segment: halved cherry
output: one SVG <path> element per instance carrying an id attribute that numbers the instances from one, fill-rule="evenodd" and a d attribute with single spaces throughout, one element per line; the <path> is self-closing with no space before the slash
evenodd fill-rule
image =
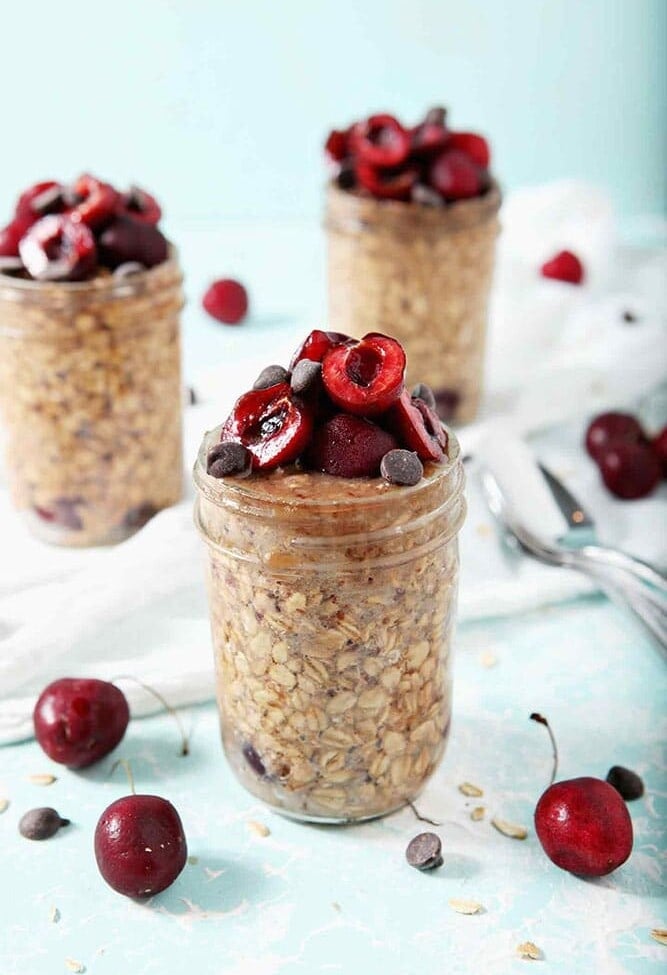
<path id="1" fill-rule="evenodd" d="M 322 377 L 328 395 L 337 406 L 349 413 L 364 416 L 371 416 L 383 413 L 397 400 L 403 389 L 406 358 L 402 346 L 395 339 L 376 333 L 369 333 L 357 342 L 352 341 L 335 347 L 328 352 L 323 360 Z"/>
<path id="2" fill-rule="evenodd" d="M 49 180 L 36 183 L 21 194 L 17 201 L 15 209 L 15 217 L 20 218 L 26 218 L 31 219 L 34 223 L 43 214 L 38 210 L 33 207 L 33 202 L 47 192 L 61 187 L 56 181 Z"/>
<path id="3" fill-rule="evenodd" d="M 355 125 L 350 132 L 350 148 L 357 153 L 360 160 L 374 167 L 395 167 L 404 162 L 409 155 L 411 144 L 411 134 L 400 124 L 396 118 L 388 114 L 376 114 Z"/>
<path id="4" fill-rule="evenodd" d="M 100 261 L 103 265 L 113 269 L 127 262 L 138 262 L 146 268 L 150 268 L 165 261 L 168 256 L 168 241 L 155 225 L 127 217 L 117 216 L 106 227 L 98 237 Z"/>
<path id="5" fill-rule="evenodd" d="M 387 425 L 392 429 L 402 446 L 416 452 L 422 461 L 440 462 L 444 459 L 448 444 L 448 436 L 437 415 L 424 401 L 418 398 L 412 398 L 407 390 L 403 390 L 398 400 L 392 407 L 387 417 Z"/>
<path id="6" fill-rule="evenodd" d="M 400 169 L 382 169 L 360 160 L 357 164 L 355 170 L 357 179 L 360 185 L 375 197 L 380 199 L 409 200 L 414 186 L 419 179 L 420 174 L 419 169 L 415 166 Z"/>
<path id="7" fill-rule="evenodd" d="M 265 389 L 249 391 L 240 397 L 222 428 L 220 440 L 241 443 L 251 453 L 253 469 L 268 470 L 294 462 L 308 445 L 313 427 L 313 419 L 308 407 L 293 393 L 288 383 L 281 383 Z"/>
<path id="8" fill-rule="evenodd" d="M 326 354 L 333 348 L 338 345 L 353 341 L 349 336 L 340 333 L 315 329 L 306 338 L 292 356 L 289 368 L 290 372 L 300 360 L 306 359 L 316 362 L 322 362 Z"/>
<path id="9" fill-rule="evenodd" d="M 306 455 L 306 462 L 310 468 L 335 476 L 348 477 L 374 477 L 379 475 L 382 458 L 390 451 L 396 449 L 397 443 L 393 435 L 367 419 L 340 412 L 316 429 Z"/>
<path id="10" fill-rule="evenodd" d="M 162 215 L 161 207 L 153 196 L 144 190 L 136 186 L 131 186 L 127 192 L 120 195 L 117 205 L 117 211 L 118 215 L 132 218 L 151 225 L 157 225 Z"/>
<path id="11" fill-rule="evenodd" d="M 89 174 L 83 174 L 76 181 L 72 189 L 75 197 L 78 201 L 69 213 L 72 220 L 81 222 L 94 229 L 99 229 L 112 220 L 118 204 L 119 196 L 118 192 L 109 184 L 102 182 Z"/>
<path id="12" fill-rule="evenodd" d="M 65 214 L 55 214 L 44 217 L 32 226 L 20 241 L 19 252 L 25 266 L 34 280 L 75 281 L 85 278 L 94 270 L 97 259 L 97 252 L 94 238 L 90 229 L 84 224 L 73 220 Z"/>
<path id="13" fill-rule="evenodd" d="M 450 146 L 460 150 L 470 157 L 477 165 L 485 169 L 489 167 L 491 157 L 490 148 L 487 140 L 478 134 L 467 132 L 450 132 Z"/>
<path id="14" fill-rule="evenodd" d="M 414 128 L 411 133 L 411 153 L 419 159 L 429 158 L 446 147 L 449 143 L 450 133 L 443 122 L 431 120 L 427 117 L 424 121 Z"/>
<path id="15" fill-rule="evenodd" d="M 331 161 L 338 164 L 348 155 L 349 149 L 349 143 L 348 138 L 349 130 L 332 130 L 327 137 L 324 148 L 327 158 Z"/>

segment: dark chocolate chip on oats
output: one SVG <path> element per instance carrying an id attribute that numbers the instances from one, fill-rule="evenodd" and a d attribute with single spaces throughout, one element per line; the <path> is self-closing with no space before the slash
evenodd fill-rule
<path id="1" fill-rule="evenodd" d="M 644 784 L 641 778 L 638 774 L 631 770 L 621 766 L 613 766 L 609 771 L 606 777 L 606 781 L 616 789 L 625 801 L 632 801 L 641 797 L 644 793 Z"/>
<path id="2" fill-rule="evenodd" d="M 249 452 L 242 444 L 226 441 L 216 444 L 209 452 L 207 458 L 207 473 L 212 476 L 218 478 L 235 475 L 242 476 L 250 473 L 251 465 L 251 456 Z"/>
<path id="3" fill-rule="evenodd" d="M 406 486 L 411 486 L 417 484 L 423 476 L 423 465 L 415 452 L 402 449 L 394 449 L 385 454 L 381 462 L 380 470 L 383 477 L 391 484 Z"/>
<path id="4" fill-rule="evenodd" d="M 424 832 L 415 836 L 408 845 L 406 851 L 406 859 L 409 864 L 419 870 L 426 871 L 440 867 L 443 863 L 440 838 L 434 832 Z"/>
<path id="5" fill-rule="evenodd" d="M 413 388 L 411 396 L 422 400 L 430 409 L 435 410 L 436 408 L 436 399 L 431 387 L 424 383 L 419 383 Z"/>
<path id="6" fill-rule="evenodd" d="M 321 384 L 322 364 L 308 359 L 301 359 L 294 367 L 290 382 L 293 392 L 298 395 L 302 395 L 307 393 Z"/>
<path id="7" fill-rule="evenodd" d="M 286 369 L 279 365 L 274 364 L 266 367 L 262 370 L 253 384 L 253 390 L 260 390 L 267 389 L 275 385 L 289 381 L 289 375 Z"/>
<path id="8" fill-rule="evenodd" d="M 50 807 L 40 807 L 28 811 L 21 818 L 18 826 L 20 834 L 30 840 L 45 840 L 56 834 L 61 827 L 69 825 L 70 820 L 62 818 L 56 810 Z"/>

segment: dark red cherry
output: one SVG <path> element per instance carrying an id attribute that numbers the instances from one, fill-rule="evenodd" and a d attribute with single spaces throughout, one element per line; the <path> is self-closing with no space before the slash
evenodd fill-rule
<path id="1" fill-rule="evenodd" d="M 99 230 L 111 221 L 115 214 L 119 199 L 119 195 L 112 185 L 103 182 L 89 174 L 82 174 L 73 185 L 72 192 L 77 202 L 69 212 L 72 219 L 83 223 L 95 230 Z"/>
<path id="2" fill-rule="evenodd" d="M 354 126 L 350 133 L 350 147 L 358 156 L 360 160 L 372 167 L 389 168 L 398 166 L 406 160 L 409 154 L 411 145 L 411 135 L 393 116 L 386 114 L 377 114 L 370 117 Z"/>
<path id="3" fill-rule="evenodd" d="M 238 399 L 230 415 L 222 426 L 220 441 L 241 443 L 251 455 L 253 469 L 268 470 L 294 462 L 307 447 L 313 427 L 312 408 L 293 393 L 288 383 L 281 383 L 264 389 L 248 391 Z"/>
<path id="4" fill-rule="evenodd" d="M 651 440 L 651 445 L 654 452 L 662 466 L 663 473 L 663 477 L 667 477 L 667 425 Z"/>
<path id="5" fill-rule="evenodd" d="M 582 777 L 554 783 L 544 792 L 537 804 L 535 812 L 535 824 L 537 835 L 547 856 L 559 867 L 580 876 L 597 877 L 610 873 L 626 861 L 631 854 L 633 843 L 632 823 L 625 803 L 616 789 L 608 783 L 594 777 Z"/>
<path id="6" fill-rule="evenodd" d="M 371 421 L 348 414 L 337 414 L 316 430 L 306 456 L 307 467 L 332 475 L 346 477 L 375 477 L 379 475 L 383 457 L 398 446 L 394 437 Z"/>
<path id="7" fill-rule="evenodd" d="M 601 474 L 606 487 L 616 496 L 624 500 L 633 500 L 645 497 L 652 493 L 662 479 L 662 467 L 658 457 L 648 444 L 613 441 L 601 453 L 598 460 Z"/>
<path id="8" fill-rule="evenodd" d="M 225 324 L 236 325 L 243 321 L 247 313 L 249 304 L 247 291 L 241 283 L 233 279 L 220 279 L 212 283 L 207 290 L 202 301 L 204 309 L 215 319 Z"/>
<path id="9" fill-rule="evenodd" d="M 41 694 L 34 708 L 33 719 L 36 738 L 44 751 L 52 760 L 72 768 L 83 768 L 101 759 L 117 746 L 124 736 L 130 717 L 127 701 L 121 690 L 112 683 L 92 678 L 61 678 L 48 685 Z"/>
<path id="10" fill-rule="evenodd" d="M 450 135 L 450 146 L 463 152 L 474 162 L 483 169 L 487 169 L 490 165 L 491 155 L 489 145 L 486 139 L 481 136 L 474 133 L 466 132 L 452 132 Z"/>
<path id="11" fill-rule="evenodd" d="M 552 279 L 571 284 L 578 285 L 583 282 L 585 275 L 583 264 L 577 256 L 571 251 L 565 250 L 558 253 L 552 258 L 544 263 L 541 268 L 541 275 L 546 278 Z"/>
<path id="12" fill-rule="evenodd" d="M 126 217 L 118 216 L 112 220 L 99 236 L 99 247 L 100 263 L 112 269 L 129 262 L 138 262 L 148 269 L 165 261 L 168 256 L 168 242 L 162 233 L 153 224 Z"/>
<path id="13" fill-rule="evenodd" d="M 128 795 L 112 803 L 102 814 L 95 829 L 94 844 L 95 857 L 102 877 L 117 892 L 130 897 L 144 898 L 158 893 L 172 884 L 184 868 L 187 858 L 187 843 L 180 817 L 174 806 L 166 799 L 152 795 Z"/>
<path id="14" fill-rule="evenodd" d="M 645 438 L 641 425 L 633 415 L 621 412 L 606 412 L 595 417 L 588 426 L 585 436 L 585 446 L 590 456 L 597 461 L 606 448 L 612 443 L 619 441 L 634 443 L 639 443 Z"/>
<path id="15" fill-rule="evenodd" d="M 129 217 L 153 225 L 157 225 L 162 215 L 160 206 L 155 198 L 146 191 L 136 186 L 132 186 L 127 192 L 120 195 L 118 199 L 116 210 L 117 215 Z"/>
<path id="16" fill-rule="evenodd" d="M 15 217 L 26 219 L 31 222 L 36 222 L 37 219 L 44 214 L 42 210 L 34 207 L 34 202 L 47 193 L 55 189 L 62 189 L 61 185 L 55 181 L 45 181 L 39 182 L 30 187 L 19 196 L 15 209 Z"/>
<path id="17" fill-rule="evenodd" d="M 388 199 L 406 201 L 410 199 L 413 190 L 419 179 L 420 174 L 418 166 L 410 166 L 406 168 L 382 169 L 360 159 L 355 168 L 356 178 L 360 186 L 379 199 Z"/>
<path id="18" fill-rule="evenodd" d="M 448 445 L 448 435 L 435 411 L 424 401 L 418 398 L 411 397 L 408 390 L 404 390 L 387 415 L 386 423 L 396 436 L 401 446 L 416 453 L 421 461 L 441 462 L 445 457 Z"/>
<path id="19" fill-rule="evenodd" d="M 441 194 L 444 199 L 451 201 L 472 198 L 481 194 L 485 188 L 486 180 L 484 171 L 463 150 L 447 147 L 433 162 L 429 170 L 428 177 L 430 185 Z"/>
<path id="20" fill-rule="evenodd" d="M 348 336 L 341 333 L 326 331 L 316 329 L 311 331 L 292 356 L 289 368 L 291 372 L 299 361 L 306 359 L 316 362 L 322 362 L 327 352 L 338 345 L 354 341 Z"/>
<path id="21" fill-rule="evenodd" d="M 385 412 L 399 397 L 403 389 L 406 360 L 402 346 L 395 339 L 376 333 L 370 333 L 359 340 L 336 346 L 325 355 L 322 366 L 322 378 L 327 393 L 336 406 L 348 413 L 364 416 L 374 416 Z"/>

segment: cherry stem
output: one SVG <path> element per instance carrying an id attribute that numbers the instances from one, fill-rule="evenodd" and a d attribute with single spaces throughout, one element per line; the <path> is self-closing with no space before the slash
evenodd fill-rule
<path id="1" fill-rule="evenodd" d="M 190 753 L 189 740 L 180 717 L 176 709 L 157 691 L 137 678 L 131 675 L 119 675 L 112 679 L 112 683 L 116 681 L 127 680 L 133 681 L 158 700 L 175 721 L 180 732 L 182 743 L 180 755 L 185 757 Z"/>
<path id="2" fill-rule="evenodd" d="M 424 822 L 433 826 L 438 827 L 442 826 L 442 824 L 420 814 L 417 808 L 413 802 L 408 800 L 407 804 L 412 811 L 415 816 L 419 821 Z"/>
<path id="3" fill-rule="evenodd" d="M 530 714 L 530 719 L 546 727 L 548 733 L 552 744 L 553 766 L 550 784 L 551 786 L 554 782 L 557 774 L 558 766 L 558 750 L 556 740 L 550 725 L 546 718 L 538 713 L 534 712 Z"/>
<path id="4" fill-rule="evenodd" d="M 110 777 L 114 774 L 115 770 L 121 765 L 124 767 L 129 783 L 132 794 L 136 796 L 135 782 L 130 762 L 126 759 L 118 759 L 113 763 L 110 773 Z"/>

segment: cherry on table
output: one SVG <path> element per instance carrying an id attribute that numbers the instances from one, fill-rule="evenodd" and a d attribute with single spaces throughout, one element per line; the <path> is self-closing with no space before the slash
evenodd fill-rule
<path id="1" fill-rule="evenodd" d="M 650 446 L 640 443 L 614 441 L 604 450 L 599 458 L 600 471 L 606 487 L 616 496 L 624 500 L 636 500 L 647 496 L 652 493 L 662 479 L 662 466 L 657 456 Z"/>
<path id="2" fill-rule="evenodd" d="M 585 435 L 585 444 L 587 453 L 598 462 L 604 450 L 613 442 L 619 441 L 638 443 L 644 439 L 644 433 L 638 420 L 632 414 L 616 411 L 610 411 L 598 415 L 590 422 Z"/>
<path id="3" fill-rule="evenodd" d="M 172 884 L 184 868 L 187 858 L 187 843 L 180 817 L 174 806 L 167 800 L 159 796 L 131 794 L 116 800 L 102 814 L 95 829 L 94 844 L 95 857 L 102 877 L 117 892 L 130 897 L 144 898 L 160 892 Z"/>
<path id="4" fill-rule="evenodd" d="M 89 678 L 61 678 L 48 685 L 40 695 L 34 709 L 33 719 L 36 738 L 44 751 L 54 761 L 76 769 L 86 767 L 101 759 L 116 747 L 125 734 L 130 716 L 127 701 L 121 690 L 113 684 L 106 681 Z"/>
<path id="5" fill-rule="evenodd" d="M 204 309 L 214 318 L 224 324 L 234 325 L 238 324 L 246 317 L 249 303 L 247 291 L 241 283 L 233 279 L 221 279 L 213 282 L 207 290 L 202 301 Z"/>

